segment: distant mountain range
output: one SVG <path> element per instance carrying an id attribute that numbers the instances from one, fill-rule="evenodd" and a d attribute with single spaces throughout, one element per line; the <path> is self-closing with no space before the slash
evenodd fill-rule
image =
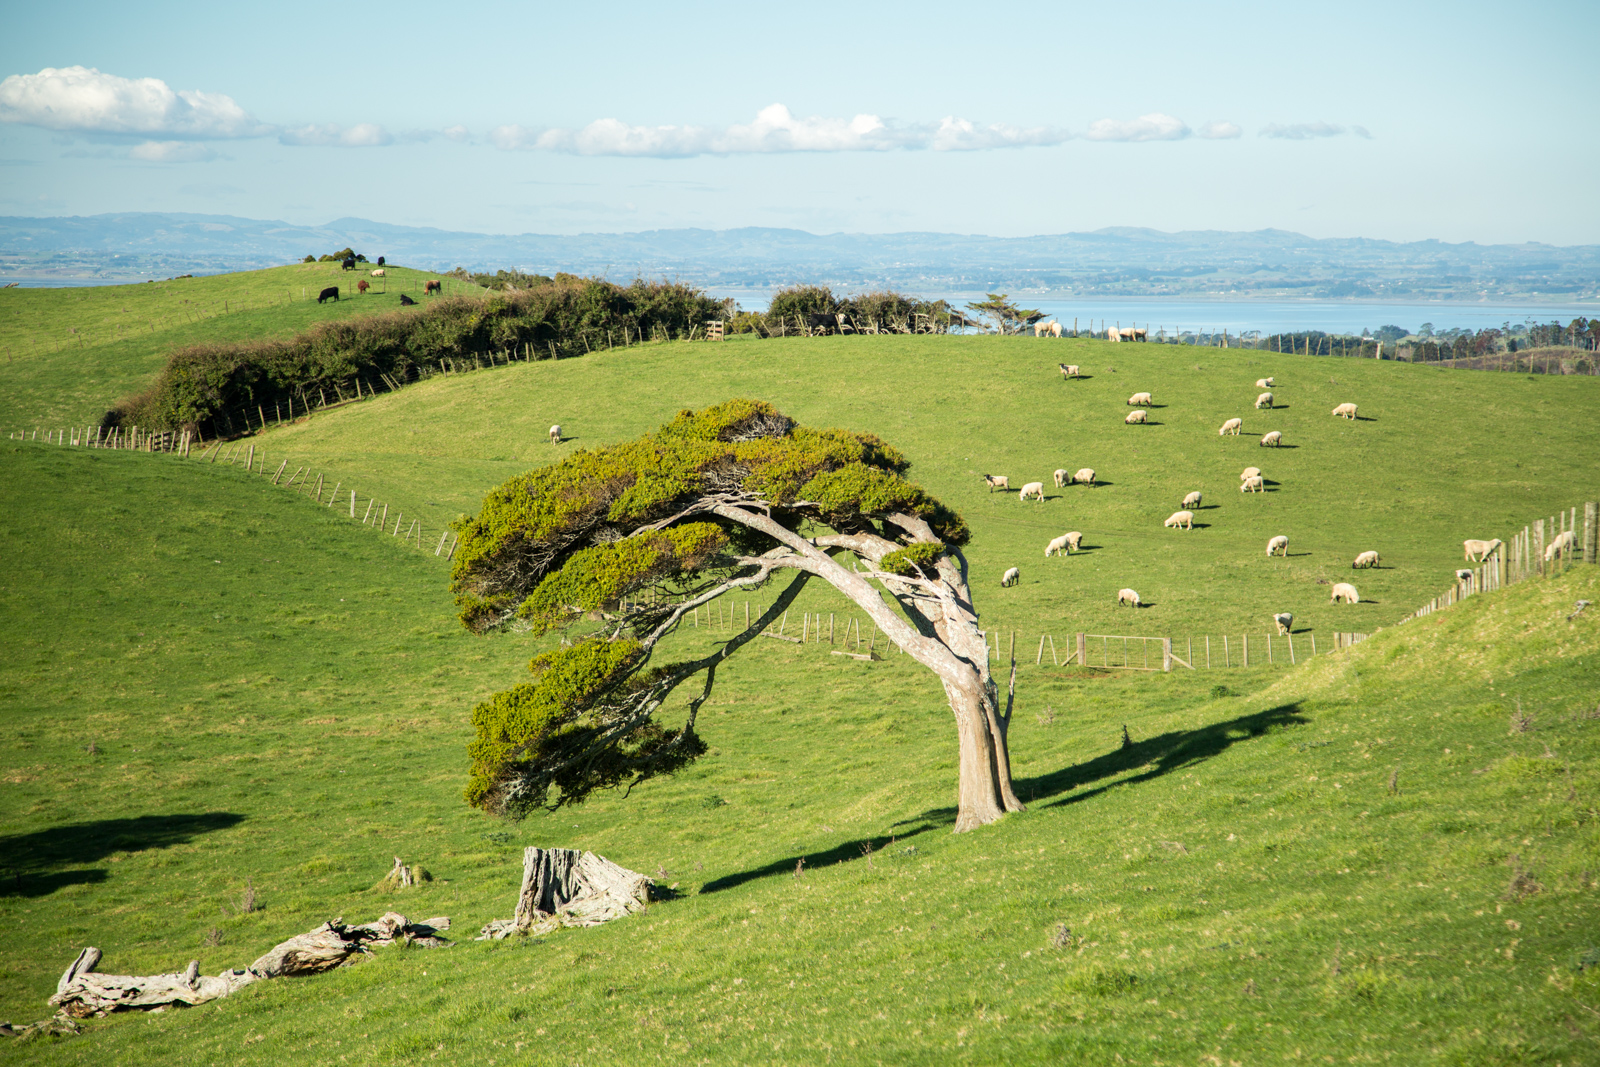
<path id="1" fill-rule="evenodd" d="M 469 233 L 343 218 L 321 226 L 198 214 L 122 213 L 82 217 L 0 217 L 0 279 L 126 278 L 258 268 L 351 247 L 367 255 L 427 269 L 518 270 L 529 273 L 604 273 L 615 279 L 664 275 L 716 289 L 766 289 L 797 282 L 828 284 L 845 291 L 888 286 L 915 292 L 1059 291 L 1102 296 L 1185 296 L 1443 299 L 1600 299 L 1600 246 L 1492 245 L 1313 238 L 1283 230 L 1166 232 L 1132 228 L 1014 238 L 922 232 L 818 235 L 798 230 L 752 227 L 724 230 L 686 229 L 568 235 Z"/>

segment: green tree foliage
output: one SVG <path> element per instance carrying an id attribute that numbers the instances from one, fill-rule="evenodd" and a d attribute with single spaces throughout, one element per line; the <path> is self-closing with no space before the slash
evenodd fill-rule
<path id="1" fill-rule="evenodd" d="M 795 285 L 780 290 L 772 296 L 766 316 L 770 322 L 793 325 L 797 318 L 803 321 L 807 314 L 834 314 L 839 311 L 840 303 L 827 286 L 815 285 Z"/>
<path id="2" fill-rule="evenodd" d="M 904 476 L 908 461 L 872 434 L 803 428 L 761 401 L 734 400 L 697 412 L 684 410 L 657 432 L 519 475 L 489 493 L 478 515 L 455 523 L 461 538 L 451 577 L 463 623 L 475 633 L 501 627 L 570 630 L 564 646 L 532 660 L 533 678 L 476 706 L 467 801 L 490 811 L 518 817 L 536 806 L 579 803 L 595 789 L 640 781 L 679 768 L 706 750 L 695 732 L 696 711 L 711 692 L 717 666 L 787 607 L 807 579 L 819 575 L 881 616 L 880 628 L 920 658 L 950 655 L 939 631 L 969 599 L 958 549 L 969 535 L 962 519 Z M 651 654 L 687 613 L 730 591 L 759 585 L 784 568 L 798 573 L 759 623 L 702 658 L 656 665 Z M 914 627 L 888 610 L 863 573 L 879 579 L 920 623 Z M 703 672 L 706 681 L 696 696 L 669 711 L 667 701 L 678 685 Z M 936 613 L 917 603 L 942 570 L 950 585 Z M 968 655 L 985 646 L 974 615 L 958 635 L 975 641 Z M 988 676 L 986 655 L 982 672 L 969 660 L 951 663 L 981 684 Z M 853 568 L 833 562 L 841 552 L 855 557 Z M 682 714 L 681 726 L 659 721 Z"/>
<path id="3" fill-rule="evenodd" d="M 993 332 L 1004 334 L 1018 334 L 1033 323 L 1043 318 L 1044 313 L 1035 309 L 1024 309 L 1019 307 L 1004 293 L 987 293 L 985 301 L 969 302 L 965 307 L 975 315 L 986 319 L 992 324 Z"/>

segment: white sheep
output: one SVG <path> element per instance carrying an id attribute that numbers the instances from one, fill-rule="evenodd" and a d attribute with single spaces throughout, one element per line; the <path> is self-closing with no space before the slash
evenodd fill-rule
<path id="1" fill-rule="evenodd" d="M 1055 487 L 1062 488 L 1067 484 L 1068 472 L 1064 469 L 1058 469 L 1053 472 L 1053 476 Z"/>
<path id="2" fill-rule="evenodd" d="M 1148 392 L 1139 392 L 1131 395 L 1127 402 L 1128 407 L 1137 405 L 1148 406 L 1153 404 L 1152 394 Z"/>
<path id="3" fill-rule="evenodd" d="M 1333 416 L 1343 417 L 1353 421 L 1357 418 L 1358 405 L 1353 403 L 1342 403 L 1332 410 Z"/>
<path id="4" fill-rule="evenodd" d="M 1040 503 L 1045 500 L 1044 487 L 1043 482 L 1028 482 L 1020 489 L 1019 500 L 1025 502 L 1031 498 L 1037 499 Z"/>
<path id="5" fill-rule="evenodd" d="M 1001 583 L 1003 587 L 1009 587 L 1017 584 L 1020 579 L 1020 572 L 1018 567 L 1013 567 L 1004 572 Z"/>
<path id="6" fill-rule="evenodd" d="M 1147 420 L 1147 412 L 1143 409 L 1136 409 L 1128 414 L 1125 418 L 1125 424 L 1144 424 Z"/>
<path id="7" fill-rule="evenodd" d="M 1348 583 L 1337 583 L 1332 588 L 1330 603 L 1342 602 L 1352 604 L 1358 603 L 1360 599 L 1359 593 L 1353 585 Z"/>
<path id="8" fill-rule="evenodd" d="M 1263 436 L 1260 442 L 1260 446 L 1268 446 L 1277 447 L 1281 444 L 1282 436 L 1282 432 L 1274 430 Z"/>
<path id="9" fill-rule="evenodd" d="M 1134 590 L 1130 588 L 1122 588 L 1117 595 L 1117 605 L 1120 606 L 1125 603 L 1135 608 L 1139 607 L 1141 603 L 1140 595 Z"/>
<path id="10" fill-rule="evenodd" d="M 1065 536 L 1069 554 L 1080 549 L 1083 533 L 1076 531 L 1070 531 Z"/>
<path id="11" fill-rule="evenodd" d="M 1259 475 L 1255 475 L 1244 479 L 1240 487 L 1240 492 L 1260 492 L 1264 491 L 1264 483 L 1263 478 Z"/>
<path id="12" fill-rule="evenodd" d="M 1254 405 L 1256 409 L 1267 408 L 1273 408 L 1274 404 L 1273 394 L 1270 392 L 1263 392 L 1258 395 Z"/>
<path id="13" fill-rule="evenodd" d="M 992 476 L 984 473 L 983 477 L 987 485 L 991 492 L 996 489 L 1009 491 L 1009 482 L 1007 476 Z"/>
<path id="14" fill-rule="evenodd" d="M 1080 369 L 1079 365 L 1058 364 L 1064 378 L 1077 378 L 1080 374 Z"/>
<path id="15" fill-rule="evenodd" d="M 1096 471 L 1091 468 L 1080 468 L 1073 476 L 1072 481 L 1077 484 L 1087 484 L 1092 488 L 1096 486 Z"/>
<path id="16" fill-rule="evenodd" d="M 1368 550 L 1360 553 L 1355 559 L 1352 564 L 1352 569 L 1356 569 L 1377 567 L 1380 562 L 1379 552 Z"/>
<path id="17" fill-rule="evenodd" d="M 386 277 L 385 269 L 381 268 L 373 269 L 369 272 L 371 277 Z"/>
<path id="18" fill-rule="evenodd" d="M 1275 613 L 1272 617 L 1280 636 L 1288 636 L 1291 631 L 1293 623 L 1293 617 L 1292 613 L 1283 612 L 1285 613 Z"/>
<path id="19" fill-rule="evenodd" d="M 560 443 L 562 439 L 562 427 L 558 424 L 550 427 L 549 432 L 549 436 L 552 443 Z"/>
<path id="20" fill-rule="evenodd" d="M 1266 548 L 1266 555 L 1270 557 L 1276 554 L 1281 554 L 1287 558 L 1287 549 L 1289 541 L 1288 537 L 1284 535 L 1277 535 L 1269 539 Z"/>
<path id="21" fill-rule="evenodd" d="M 1246 480 L 1252 477 L 1262 476 L 1262 472 L 1260 468 L 1252 466 L 1244 468 L 1240 476 L 1241 480 Z"/>
<path id="22" fill-rule="evenodd" d="M 1242 427 L 1242 419 L 1235 417 L 1227 420 L 1218 431 L 1220 437 L 1231 434 L 1237 436 L 1241 433 Z"/>
<path id="23" fill-rule="evenodd" d="M 1189 493 L 1183 498 L 1182 503 L 1183 507 L 1187 508 L 1196 507 L 1201 504 L 1203 495 L 1201 491 L 1194 491 Z"/>
<path id="24" fill-rule="evenodd" d="M 1180 510 L 1169 516 L 1164 523 L 1164 527 L 1192 529 L 1194 515 L 1192 511 Z"/>
<path id="25" fill-rule="evenodd" d="M 1045 550 L 1045 557 L 1048 558 L 1053 555 L 1070 554 L 1068 535 L 1064 534 L 1049 541 Z"/>
<path id="26" fill-rule="evenodd" d="M 1568 530 L 1560 533 L 1546 546 L 1543 557 L 1546 562 L 1553 561 L 1558 553 L 1565 550 L 1570 554 L 1574 547 L 1575 543 L 1574 531 Z"/>
<path id="27" fill-rule="evenodd" d="M 1463 542 L 1465 560 L 1469 562 L 1482 562 L 1498 548 L 1503 544 L 1499 539 L 1485 540 L 1469 539 Z"/>
<path id="28" fill-rule="evenodd" d="M 1470 583 L 1474 577 L 1474 572 L 1469 569 L 1456 569 L 1455 576 L 1458 582 L 1465 583 Z"/>
<path id="29" fill-rule="evenodd" d="M 1255 386 L 1259 389 L 1268 389 L 1273 387 L 1275 383 L 1274 378 L 1269 376 L 1256 381 Z"/>

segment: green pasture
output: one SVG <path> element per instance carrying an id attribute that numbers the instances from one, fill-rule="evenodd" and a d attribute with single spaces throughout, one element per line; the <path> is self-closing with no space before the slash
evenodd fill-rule
<path id="1" fill-rule="evenodd" d="M 401 292 L 421 300 L 423 283 L 440 275 L 387 265 L 385 278 L 370 278 L 371 263 L 354 272 L 343 272 L 338 263 L 315 263 L 228 274 L 123 285 L 70 288 L 23 288 L 0 290 L 0 425 L 7 433 L 96 424 L 115 401 L 150 384 L 172 350 L 193 343 L 290 336 L 323 320 L 398 309 Z M 339 285 L 342 300 L 320 305 L 315 300 L 322 287 Z M 446 278 L 447 291 L 473 287 L 454 278 Z M 366 279 L 373 287 L 365 297 L 357 295 L 356 282 Z"/>
<path id="2" fill-rule="evenodd" d="M 728 665 L 700 727 L 713 752 L 683 775 L 511 825 L 461 805 L 470 703 L 515 679 L 533 647 L 520 637 L 469 638 L 452 621 L 443 563 L 235 468 L 182 460 L 8 442 L 1 446 L 0 791 L 0 1020 L 33 1021 L 79 947 L 99 945 L 108 973 L 242 966 L 275 942 L 333 916 L 450 915 L 461 943 L 445 951 L 396 950 L 322 977 L 266 983 L 208 1007 L 90 1022 L 86 1036 L 5 1049 L 16 1063 L 460 1063 L 464 1064 L 811 1063 L 1586 1063 L 1600 1041 L 1598 617 L 1567 618 L 1576 599 L 1600 600 L 1593 567 L 1489 594 L 1293 670 L 1132 675 L 1022 667 L 1012 736 L 1019 790 L 1031 809 L 976 832 L 952 836 L 955 738 L 938 684 L 899 656 L 871 664 L 830 656 L 826 648 L 762 641 Z M 494 944 L 469 940 L 480 923 L 510 914 L 525 844 L 590 848 L 659 879 L 665 894 L 647 913 L 599 928 Z M 397 854 L 435 875 L 415 891 L 374 890 Z M 804 419 L 857 425 L 863 413 L 802 411 L 799 390 L 784 404 Z M 990 503 L 949 474 L 962 506 L 984 518 Z M 715 638 L 705 626 L 680 632 L 667 656 Z M 626 431 L 574 422 L 579 444 Z M 405 394 L 339 414 L 364 417 Z M 490 388 L 488 372 L 452 384 Z M 247 885 L 260 906 L 240 913 Z"/>
<path id="3" fill-rule="evenodd" d="M 975 534 L 968 555 L 983 617 L 1036 652 L 1040 634 L 1098 633 L 1172 636 L 1182 647 L 1227 633 L 1264 638 L 1274 612 L 1293 612 L 1300 642 L 1326 648 L 1334 631 L 1367 632 L 1402 618 L 1450 584 L 1466 538 L 1508 537 L 1513 528 L 1600 495 L 1599 380 L 1457 371 L 1414 365 L 1190 347 L 972 336 L 757 340 L 649 345 L 571 360 L 524 364 L 435 379 L 260 436 L 271 463 L 305 464 L 424 520 L 433 537 L 457 514 L 474 512 L 485 491 L 528 466 L 651 431 L 678 411 L 741 395 L 765 399 L 804 423 L 876 432 L 911 458 L 911 477 L 963 512 Z M 1192 532 L 1161 525 L 1192 489 L 1205 494 Z M 1043 558 L 1049 539 L 1078 529 L 1090 550 L 1070 558 Z M 1142 390 L 1155 394 L 1148 426 L 1124 426 L 1128 396 Z M 1103 485 L 1054 489 L 1052 471 L 1093 467 Z M 1268 492 L 1241 495 L 1238 474 L 1248 465 L 1264 469 Z M 1357 606 L 1329 604 L 1330 585 L 1352 580 L 1363 597 Z M 809 590 L 802 610 L 844 611 L 843 598 Z M 1277 408 L 1254 410 L 1255 380 L 1272 375 Z M 1114 605 L 1120 588 L 1135 588 L 1149 605 L 1136 612 Z M 1350 562 L 1368 548 L 1381 553 L 1382 568 L 1351 573 Z M 1045 503 L 1022 503 L 1016 490 L 1035 479 L 1046 484 Z M 1279 533 L 1290 538 L 1289 556 L 1266 558 L 1265 543 Z M 1008 475 L 1013 492 L 989 492 L 982 473 Z M 1330 410 L 1343 401 L 1359 403 L 1361 420 L 1334 418 Z M 1218 437 L 1219 425 L 1234 415 L 1245 419 L 1242 436 Z M 1086 377 L 1063 381 L 1057 362 L 1079 363 Z M 1002 590 L 999 578 L 1011 566 L 1021 567 L 1021 584 Z M 1268 430 L 1283 431 L 1284 448 L 1259 445 Z M 547 439 L 551 424 L 563 426 L 564 444 Z"/>

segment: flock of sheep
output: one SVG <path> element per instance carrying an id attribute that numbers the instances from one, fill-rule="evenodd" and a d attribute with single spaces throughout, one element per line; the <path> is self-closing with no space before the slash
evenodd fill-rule
<path id="1" fill-rule="evenodd" d="M 1192 530 L 1195 516 L 1193 509 L 1200 506 L 1204 495 L 1198 490 L 1190 492 L 1182 499 L 1182 508 L 1166 518 L 1163 527 Z M 1127 406 L 1136 408 L 1123 419 L 1126 425 L 1144 424 L 1154 402 L 1151 392 L 1136 392 L 1127 399 Z M 1070 531 L 1047 542 L 1045 558 L 1079 551 L 1083 535 L 1080 531 Z M 1083 467 L 1069 476 L 1064 468 L 1054 471 L 1054 484 L 1059 489 L 1071 484 L 1096 485 L 1096 470 Z M 1240 474 L 1240 492 L 1264 492 L 1264 475 L 1259 467 L 1248 466 Z M 1256 410 L 1274 408 L 1273 377 L 1256 380 Z M 1333 585 L 1330 603 L 1359 603 L 1360 595 L 1353 583 L 1341 582 Z M 1021 486 L 1019 500 L 1044 502 L 1044 482 L 1033 481 Z M 1289 537 L 1279 534 L 1268 539 L 1266 556 L 1287 555 Z M 1379 552 L 1368 550 L 1356 555 L 1351 569 L 1378 567 L 1380 560 Z M 1119 589 L 1115 603 L 1138 608 L 1142 602 L 1138 592 L 1131 588 Z M 1293 613 L 1283 612 L 1272 615 L 1279 634 L 1288 635 L 1293 624 Z M 1219 436 L 1240 435 L 1244 420 L 1236 417 L 1227 419 L 1218 431 Z M 990 490 L 1011 490 L 1007 475 L 982 475 Z M 1356 420 L 1357 404 L 1341 403 L 1331 411 L 1334 416 Z M 1260 439 L 1261 447 L 1281 447 L 1283 433 L 1274 429 Z M 1467 541 L 1468 559 L 1477 547 L 1484 556 L 1500 543 Z M 1001 585 L 1008 588 L 1020 581 L 1020 568 L 1014 566 L 1004 572 Z M 1080 378 L 1080 366 L 1059 364 L 1064 379 Z"/>

